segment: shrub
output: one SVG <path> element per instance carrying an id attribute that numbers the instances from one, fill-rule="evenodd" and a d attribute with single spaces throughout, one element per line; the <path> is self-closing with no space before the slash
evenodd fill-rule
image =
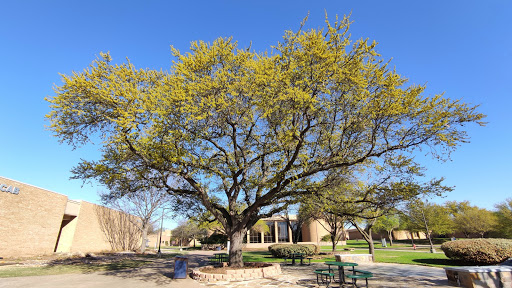
<path id="1" fill-rule="evenodd" d="M 220 234 L 212 234 L 211 236 L 207 237 L 204 238 L 200 240 L 202 244 L 224 244 L 227 242 L 228 238 L 226 235 Z"/>
<path id="2" fill-rule="evenodd" d="M 329 234 L 324 235 L 321 239 L 321 241 L 326 242 L 330 242 L 331 240 L 331 235 Z"/>
<path id="3" fill-rule="evenodd" d="M 275 257 L 277 258 L 290 257 L 292 253 L 302 253 L 309 256 L 316 254 L 320 251 L 320 247 L 314 244 L 273 244 L 268 247 L 269 252 Z"/>
<path id="4" fill-rule="evenodd" d="M 501 263 L 512 256 L 512 240 L 506 239 L 465 239 L 463 240 L 456 240 L 442 244 L 441 248 L 447 257 L 458 260 L 475 264 L 484 264 L 489 265 Z"/>

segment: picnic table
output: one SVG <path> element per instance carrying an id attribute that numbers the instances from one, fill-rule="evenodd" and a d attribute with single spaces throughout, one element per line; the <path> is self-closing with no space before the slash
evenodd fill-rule
<path id="1" fill-rule="evenodd" d="M 327 265 L 328 265 L 329 269 L 329 271 L 331 271 L 331 267 L 330 266 L 336 266 L 338 267 L 339 279 L 340 285 L 342 284 L 346 284 L 345 277 L 344 267 L 352 267 L 352 271 L 354 275 L 355 273 L 355 269 L 354 267 L 359 265 L 357 263 L 349 262 L 341 262 L 333 261 L 329 261 L 324 263 Z"/>
<path id="2" fill-rule="evenodd" d="M 229 256 L 229 254 L 227 253 L 214 253 L 214 255 L 219 261 L 220 262 L 228 262 Z"/>
<path id="3" fill-rule="evenodd" d="M 291 256 L 292 261 L 292 265 L 295 265 L 296 259 L 300 259 L 301 266 L 302 264 L 303 266 L 304 253 L 292 253 Z"/>
<path id="4" fill-rule="evenodd" d="M 214 253 L 214 256 L 212 257 L 208 257 L 208 258 L 210 261 L 210 263 L 215 263 L 219 264 L 223 262 L 228 262 L 229 260 L 229 254 L 225 253 Z"/>

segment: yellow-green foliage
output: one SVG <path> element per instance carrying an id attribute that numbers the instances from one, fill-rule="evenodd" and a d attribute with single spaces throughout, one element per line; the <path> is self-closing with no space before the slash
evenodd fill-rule
<path id="1" fill-rule="evenodd" d="M 452 241 L 443 243 L 441 247 L 447 257 L 454 259 L 462 260 L 466 262 L 477 264 L 499 264 L 512 257 L 512 240 L 508 239 L 485 239 L 481 238 L 479 239 L 468 239 Z"/>
<path id="2" fill-rule="evenodd" d="M 425 85 L 411 85 L 382 59 L 376 50 L 377 42 L 366 39 L 351 40 L 348 31 L 351 22 L 345 17 L 332 23 L 326 20 L 326 28 L 285 32 L 282 41 L 265 54 L 240 47 L 230 38 L 220 38 L 211 43 L 193 42 L 187 54 L 171 48 L 175 59 L 169 72 L 135 68 L 133 63 L 111 64 L 111 56 L 105 52 L 85 70 L 62 76 L 63 83 L 55 88 L 56 96 L 47 98 L 52 111 L 46 116 L 50 121 L 50 129 L 63 142 L 78 147 L 89 141 L 101 142 L 102 158 L 96 161 L 83 160 L 73 171 L 75 178 L 86 180 L 95 179 L 117 192 L 133 190 L 125 175 L 136 179 L 151 179 L 150 183 L 201 202 L 223 226 L 227 234 L 243 238 L 244 231 L 254 224 L 254 220 L 280 211 L 288 201 L 322 178 L 332 169 L 354 167 L 391 153 L 396 157 L 418 147 L 435 146 L 434 153 L 444 156 L 468 138 L 463 127 L 466 123 L 479 122 L 485 116 L 475 111 L 476 107 L 438 95 L 424 96 Z M 172 175 L 180 177 L 187 186 L 168 185 L 167 179 Z"/>

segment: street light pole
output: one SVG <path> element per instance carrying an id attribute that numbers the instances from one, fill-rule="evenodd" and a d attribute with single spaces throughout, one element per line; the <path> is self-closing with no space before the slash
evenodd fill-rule
<path id="1" fill-rule="evenodd" d="M 168 209 L 166 208 L 162 208 L 163 210 L 162 209 L 161 224 L 159 240 L 158 250 L 157 254 L 158 252 L 158 257 L 162 256 L 161 255 L 161 241 L 162 237 L 163 223 L 164 213 L 165 209 Z"/>

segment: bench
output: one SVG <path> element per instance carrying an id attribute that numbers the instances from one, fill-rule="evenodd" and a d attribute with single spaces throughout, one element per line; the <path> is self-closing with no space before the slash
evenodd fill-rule
<path id="1" fill-rule="evenodd" d="M 318 269 L 313 272 L 316 274 L 317 281 L 317 285 L 326 285 L 327 288 L 330 286 L 330 283 L 334 282 L 334 273 L 332 273 L 330 269 Z"/>
<path id="2" fill-rule="evenodd" d="M 373 274 L 373 273 L 368 271 L 356 269 L 353 270 L 354 273 L 367 274 Z"/>
<path id="3" fill-rule="evenodd" d="M 312 265 L 311 264 L 311 260 L 314 258 L 310 257 L 305 258 L 308 259 L 309 263 L 308 261 L 308 266 Z"/>
<path id="4" fill-rule="evenodd" d="M 358 279 L 365 279 L 366 285 L 365 287 L 368 287 L 368 278 L 374 277 L 373 276 L 373 274 L 371 272 L 362 270 L 354 269 L 354 274 L 346 274 L 345 276 L 348 278 L 352 279 L 352 287 L 358 287 L 356 282 L 357 282 Z M 361 274 L 356 274 L 359 273 Z"/>

